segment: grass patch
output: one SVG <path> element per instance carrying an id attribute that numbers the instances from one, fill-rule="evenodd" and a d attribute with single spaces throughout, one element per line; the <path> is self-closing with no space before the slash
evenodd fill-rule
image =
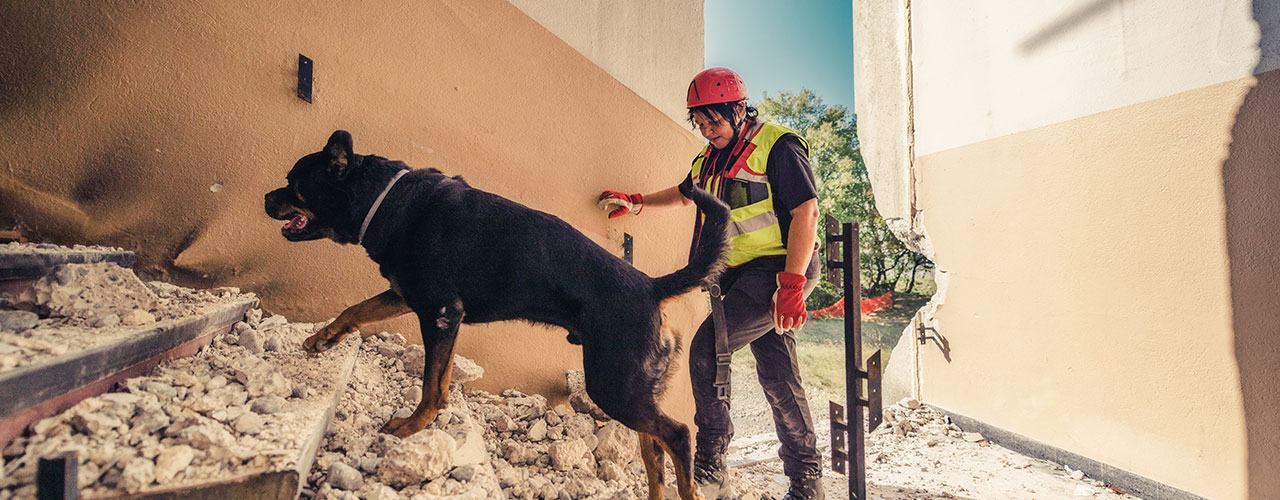
<path id="1" fill-rule="evenodd" d="M 843 391 L 845 386 L 844 335 L 844 319 L 829 319 L 808 321 L 797 337 L 797 355 L 801 369 L 801 376 L 806 382 L 830 391 Z M 895 306 L 874 315 L 865 315 L 862 325 L 863 355 L 864 359 L 876 350 L 882 350 L 882 366 L 887 366 L 891 352 L 915 312 L 928 301 L 928 296 L 904 295 L 895 298 Z M 755 370 L 755 360 L 748 347 L 737 351 L 733 357 L 733 368 Z"/>

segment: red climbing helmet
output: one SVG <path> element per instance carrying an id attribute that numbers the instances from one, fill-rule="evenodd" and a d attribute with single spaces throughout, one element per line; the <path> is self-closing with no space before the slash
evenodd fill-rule
<path id="1" fill-rule="evenodd" d="M 687 97 L 687 108 L 693 108 L 710 104 L 741 101 L 748 98 L 746 87 L 741 77 L 730 69 L 722 67 L 713 67 L 705 70 L 697 74 L 689 85 Z"/>

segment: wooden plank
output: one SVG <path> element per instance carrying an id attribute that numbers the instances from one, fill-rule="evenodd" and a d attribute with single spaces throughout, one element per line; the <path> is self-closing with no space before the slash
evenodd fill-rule
<path id="1" fill-rule="evenodd" d="M 205 314 L 164 321 L 138 333 L 122 336 L 114 342 L 54 358 L 39 364 L 17 368 L 0 374 L 0 446 L 6 445 L 33 421 L 56 414 L 84 399 L 108 391 L 115 382 L 141 374 L 163 360 L 193 354 L 218 334 L 226 332 L 236 322 L 241 320 L 246 312 L 257 304 L 257 299 L 242 299 Z"/>

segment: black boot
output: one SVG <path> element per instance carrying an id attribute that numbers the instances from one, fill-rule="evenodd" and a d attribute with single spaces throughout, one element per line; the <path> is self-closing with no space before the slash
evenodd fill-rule
<path id="1" fill-rule="evenodd" d="M 822 474 L 821 469 L 812 469 L 799 475 L 790 478 L 790 487 L 787 494 L 783 498 L 783 500 L 825 500 L 825 493 L 821 481 Z"/>
<path id="2" fill-rule="evenodd" d="M 708 500 L 714 500 L 728 497 L 730 492 L 729 483 L 729 472 L 725 463 L 725 456 L 728 438 L 711 442 L 699 441 L 694 457 L 694 484 L 702 496 Z"/>

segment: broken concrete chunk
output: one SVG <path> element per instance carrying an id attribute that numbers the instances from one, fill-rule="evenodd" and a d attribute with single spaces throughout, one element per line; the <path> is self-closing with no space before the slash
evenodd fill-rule
<path id="1" fill-rule="evenodd" d="M 357 470 L 340 461 L 331 464 L 328 470 L 328 479 L 331 485 L 335 488 L 347 491 L 354 491 L 359 490 L 363 483 L 363 475 Z"/>
<path id="2" fill-rule="evenodd" d="M 155 322 L 156 319 L 154 315 L 142 309 L 135 309 L 125 314 L 121 319 L 122 323 L 127 326 L 137 326 L 150 324 Z"/>
<path id="3" fill-rule="evenodd" d="M 154 472 L 156 481 L 160 484 L 164 484 L 174 479 L 176 475 L 188 466 L 195 457 L 195 450 L 188 446 L 182 445 L 166 448 L 161 451 L 156 458 Z"/>
<path id="4" fill-rule="evenodd" d="M 263 418 L 258 413 L 250 412 L 244 412 L 234 420 L 233 428 L 238 432 L 244 434 L 256 435 L 263 429 L 265 422 Z"/>
<path id="5" fill-rule="evenodd" d="M 588 414 L 598 420 L 605 421 L 611 419 L 601 409 L 596 406 L 587 393 L 584 372 L 580 370 L 571 370 L 566 372 L 566 384 L 569 394 L 569 403 L 576 412 Z"/>
<path id="6" fill-rule="evenodd" d="M 277 395 L 270 395 L 259 398 L 253 400 L 250 407 L 252 411 L 261 414 L 271 414 L 279 412 L 283 407 L 285 400 Z"/>
<path id="7" fill-rule="evenodd" d="M 34 313 L 23 311 L 9 311 L 0 311 L 0 331 L 4 331 L 18 333 L 25 331 L 34 327 L 40 317 Z"/>
<path id="8" fill-rule="evenodd" d="M 636 458 L 638 447 L 638 437 L 636 432 L 615 421 L 603 424 L 594 436 L 599 440 L 594 448 L 594 455 L 600 462 L 615 462 L 621 465 L 628 465 Z"/>
<path id="9" fill-rule="evenodd" d="M 399 359 L 403 362 L 405 372 L 412 375 L 420 377 L 425 373 L 425 350 L 423 346 L 415 344 L 407 347 Z"/>
<path id="10" fill-rule="evenodd" d="M 582 439 L 573 439 L 568 441 L 553 443 L 548 449 L 552 465 L 556 470 L 567 471 L 582 464 L 588 452 L 588 447 Z"/>
<path id="11" fill-rule="evenodd" d="M 445 432 L 435 429 L 427 429 L 401 441 L 399 445 L 389 451 L 379 465 L 379 478 L 384 482 L 396 487 L 403 487 L 410 484 L 418 484 L 441 477 L 452 468 L 456 441 Z"/>
<path id="12" fill-rule="evenodd" d="M 86 413 L 77 415 L 71 418 L 70 423 L 76 431 L 91 436 L 98 436 L 123 425 L 122 421 L 116 418 L 96 413 Z"/>
<path id="13" fill-rule="evenodd" d="M 529 425 L 526 435 L 529 440 L 536 442 L 545 439 L 547 434 L 547 423 L 545 419 L 539 418 Z"/>
<path id="14" fill-rule="evenodd" d="M 453 364 L 451 376 L 452 381 L 459 384 L 466 384 L 478 380 L 483 377 L 484 372 L 483 368 L 470 359 L 455 354 L 453 360 Z"/>
<path id="15" fill-rule="evenodd" d="M 120 485 L 127 493 L 135 493 L 155 482 L 155 464 L 151 460 L 141 457 L 130 460 L 121 473 Z"/>
<path id="16" fill-rule="evenodd" d="M 239 338 L 237 344 L 243 347 L 251 353 L 256 354 L 260 354 L 265 351 L 260 334 L 255 330 L 247 330 L 239 334 Z"/>

